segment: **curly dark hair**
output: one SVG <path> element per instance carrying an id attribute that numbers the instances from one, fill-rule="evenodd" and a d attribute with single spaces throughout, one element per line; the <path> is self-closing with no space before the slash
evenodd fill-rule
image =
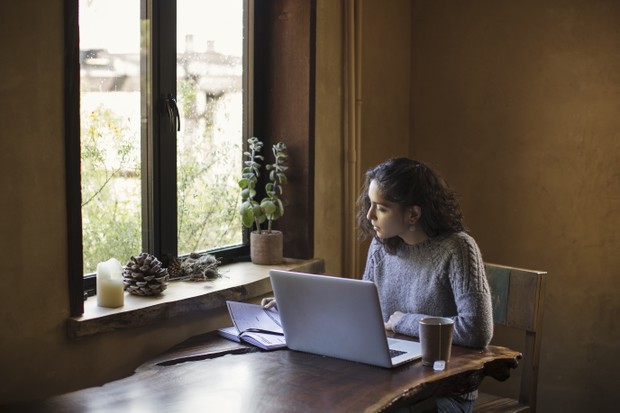
<path id="1" fill-rule="evenodd" d="M 397 203 L 403 210 L 415 205 L 421 208 L 422 213 L 418 224 L 429 237 L 434 237 L 462 231 L 466 231 L 461 210 L 455 193 L 441 176 L 426 165 L 413 159 L 402 157 L 397 157 L 388 160 L 368 170 L 365 174 L 365 181 L 357 201 L 357 222 L 360 229 L 360 235 L 365 238 L 371 236 L 376 238 L 385 245 L 388 252 L 394 252 L 403 241 L 398 237 L 383 239 L 378 238 L 366 216 L 371 204 L 368 194 L 369 185 L 373 180 L 377 183 L 382 195 L 386 200 Z"/>

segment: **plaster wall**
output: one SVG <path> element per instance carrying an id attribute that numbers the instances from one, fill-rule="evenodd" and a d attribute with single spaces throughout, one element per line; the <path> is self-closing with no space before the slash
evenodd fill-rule
<path id="1" fill-rule="evenodd" d="M 362 110 L 361 115 L 361 136 L 360 159 L 362 173 L 371 167 L 393 156 L 405 156 L 409 154 L 411 142 L 410 120 L 411 80 L 411 28 L 412 2 L 408 0 L 393 0 L 387 1 L 368 0 L 360 2 L 362 6 L 361 89 Z"/>
<path id="2" fill-rule="evenodd" d="M 414 2 L 412 38 L 412 154 L 436 167 L 459 192 L 467 222 L 487 261 L 548 271 L 538 403 L 541 412 L 611 411 L 620 401 L 617 390 L 619 361 L 614 355 L 620 345 L 620 281 L 620 214 L 620 67 L 620 3 L 613 0 L 436 1 L 418 0 Z"/>

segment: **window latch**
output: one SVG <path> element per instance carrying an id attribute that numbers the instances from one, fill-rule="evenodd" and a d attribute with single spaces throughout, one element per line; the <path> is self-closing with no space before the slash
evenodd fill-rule
<path id="1" fill-rule="evenodd" d="M 172 94 L 168 94 L 167 98 L 165 98 L 166 104 L 167 113 L 169 121 L 170 127 L 171 132 L 178 131 L 180 131 L 181 127 L 181 123 L 180 116 L 177 104 L 175 99 Z"/>

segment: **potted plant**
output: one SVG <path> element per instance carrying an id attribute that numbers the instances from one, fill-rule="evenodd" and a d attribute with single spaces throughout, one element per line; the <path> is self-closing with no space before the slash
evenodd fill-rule
<path id="1" fill-rule="evenodd" d="M 282 262 L 283 256 L 283 233 L 272 229 L 272 223 L 284 215 L 284 206 L 281 197 L 283 190 L 283 185 L 288 181 L 285 172 L 288 167 L 284 165 L 288 156 L 285 144 L 280 142 L 272 146 L 274 162 L 265 166 L 268 173 L 268 180 L 265 186 L 265 196 L 259 203 L 256 199 L 261 168 L 264 158 L 260 153 L 264 144 L 257 138 L 253 137 L 248 140 L 248 151 L 243 153 L 247 157 L 242 172 L 242 176 L 238 183 L 241 189 L 241 204 L 239 210 L 243 225 L 248 228 L 255 228 L 250 234 L 250 241 L 251 261 L 256 264 L 278 264 Z M 262 225 L 267 221 L 267 230 L 262 229 Z"/>

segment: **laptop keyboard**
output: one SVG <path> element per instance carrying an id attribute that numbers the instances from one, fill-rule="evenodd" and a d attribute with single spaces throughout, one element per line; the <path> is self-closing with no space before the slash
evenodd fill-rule
<path id="1" fill-rule="evenodd" d="M 403 354 L 405 354 L 405 352 L 391 349 L 389 349 L 390 357 L 393 358 L 394 358 Z"/>

